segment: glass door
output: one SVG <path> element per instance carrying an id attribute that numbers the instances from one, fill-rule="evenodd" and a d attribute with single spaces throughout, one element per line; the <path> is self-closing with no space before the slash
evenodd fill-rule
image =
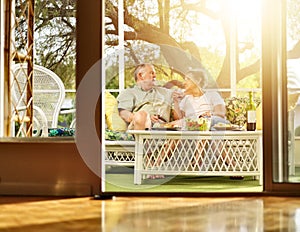
<path id="1" fill-rule="evenodd" d="M 117 1 L 105 0 L 105 16 L 102 23 L 104 28 L 103 65 L 105 80 L 102 91 L 106 95 L 102 100 L 102 122 L 105 127 L 102 138 L 105 138 L 104 151 L 102 158 L 102 167 L 105 183 L 102 188 L 109 192 L 220 192 L 261 192 L 263 188 L 259 175 L 246 175 L 245 171 L 262 173 L 262 152 L 247 153 L 261 149 L 262 126 L 258 119 L 256 134 L 258 138 L 251 149 L 250 145 L 252 140 L 242 140 L 242 134 L 232 134 L 232 138 L 241 138 L 233 148 L 229 145 L 224 150 L 228 159 L 233 158 L 232 166 L 227 166 L 226 162 L 215 152 L 202 157 L 199 163 L 193 161 L 193 151 L 184 149 L 185 145 L 196 148 L 195 144 L 189 145 L 184 142 L 176 144 L 174 149 L 179 151 L 173 158 L 163 159 L 164 167 L 156 162 L 157 154 L 164 153 L 161 144 L 172 143 L 172 138 L 165 139 L 163 132 L 155 140 L 140 139 L 148 141 L 144 148 L 140 148 L 143 153 L 147 152 L 149 157 L 143 156 L 142 173 L 143 178 L 141 185 L 139 175 L 134 172 L 139 169 L 136 165 L 135 154 L 138 152 L 134 138 L 138 137 L 126 132 L 128 126 L 120 116 L 118 110 L 118 96 L 126 89 L 135 85 L 135 68 L 142 63 L 151 63 L 156 71 L 156 84 L 162 86 L 169 83 L 184 83 L 185 74 L 190 70 L 201 69 L 205 71 L 208 80 L 205 91 L 217 91 L 225 102 L 226 112 L 226 118 L 228 122 L 244 131 L 246 120 L 246 108 L 248 100 L 248 92 L 254 92 L 254 97 L 257 107 L 262 106 L 261 49 L 261 0 L 248 0 L 164 1 Z M 213 150 L 216 146 L 211 146 L 209 134 L 208 139 L 202 142 Z M 200 163 L 214 165 L 199 171 Z M 225 138 L 224 144 L 232 144 L 236 142 Z M 236 170 L 230 175 L 223 170 Z M 185 137 L 185 131 L 179 137 Z M 158 173 L 154 173 L 155 169 L 159 169 Z M 251 164 L 246 162 L 253 160 Z"/>
<path id="2" fill-rule="evenodd" d="M 296 194 L 299 190 L 299 165 L 297 137 L 297 128 L 299 125 L 298 105 L 299 95 L 299 51 L 298 47 L 299 41 L 299 33 L 297 27 L 299 27 L 299 18 L 296 13 L 300 2 L 291 0 L 283 1 L 270 1 L 266 0 L 263 5 L 263 12 L 270 12 L 269 7 L 272 3 L 272 12 L 267 14 L 263 14 L 262 56 L 263 54 L 262 64 L 263 86 L 268 86 L 268 88 L 264 88 L 263 95 L 264 102 L 269 102 L 264 107 L 264 153 L 273 155 L 265 155 L 264 163 L 265 175 L 265 190 L 268 192 L 278 192 L 286 194 Z"/>

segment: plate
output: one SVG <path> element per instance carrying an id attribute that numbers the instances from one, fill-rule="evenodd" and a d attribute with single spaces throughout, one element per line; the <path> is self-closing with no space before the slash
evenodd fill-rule
<path id="1" fill-rule="evenodd" d="M 239 126 L 238 127 L 234 127 L 230 130 L 237 131 L 244 131 L 245 129 L 243 127 Z"/>
<path id="2" fill-rule="evenodd" d="M 242 131 L 243 129 L 242 127 L 235 125 L 229 126 L 231 127 L 225 126 L 218 126 L 216 125 L 212 127 L 216 130 L 225 130 L 238 131 Z"/>
<path id="3" fill-rule="evenodd" d="M 178 131 L 182 129 L 179 127 L 168 128 L 160 127 L 155 127 L 150 130 L 166 131 Z"/>
<path id="4" fill-rule="evenodd" d="M 232 127 L 218 126 L 214 126 L 212 127 L 216 130 L 232 130 Z"/>

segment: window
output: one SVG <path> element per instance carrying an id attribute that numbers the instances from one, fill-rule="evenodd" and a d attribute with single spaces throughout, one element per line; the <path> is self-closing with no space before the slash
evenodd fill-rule
<path id="1" fill-rule="evenodd" d="M 74 136 L 75 114 L 75 82 L 76 74 L 75 70 L 76 64 L 76 1 L 70 0 L 54 1 L 35 1 L 33 6 L 33 1 L 22 1 L 16 0 L 5 4 L 11 4 L 11 17 L 8 17 L 10 28 L 6 28 L 10 42 L 5 49 L 8 53 L 4 55 L 10 59 L 4 64 L 9 65 L 9 77 L 2 75 L 1 83 L 8 84 L 3 87 L 10 90 L 8 92 L 2 91 L 7 102 L 0 105 L 1 111 L 6 113 L 2 115 L 1 128 L 1 134 L 6 137 L 41 137 Z"/>

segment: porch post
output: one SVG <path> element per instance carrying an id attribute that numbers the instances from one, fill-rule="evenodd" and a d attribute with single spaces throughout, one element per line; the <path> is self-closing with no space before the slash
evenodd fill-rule
<path id="1" fill-rule="evenodd" d="M 124 9 L 123 11 L 124 5 L 123 0 L 118 0 L 118 32 L 119 38 L 118 36 L 119 44 L 118 43 L 119 50 L 119 89 L 120 91 L 124 89 L 125 83 L 124 85 L 125 79 L 125 73 L 124 54 Z"/>

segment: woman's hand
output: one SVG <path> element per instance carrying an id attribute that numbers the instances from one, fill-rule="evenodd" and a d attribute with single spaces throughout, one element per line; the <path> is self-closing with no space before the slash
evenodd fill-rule
<path id="1" fill-rule="evenodd" d="M 180 88 L 184 88 L 183 82 L 182 82 L 178 80 L 172 80 L 168 82 L 163 85 L 163 87 L 171 89 L 169 88 L 171 88 L 175 86 L 176 86 Z"/>
<path id="2" fill-rule="evenodd" d="M 225 118 L 226 113 L 226 109 L 224 105 L 220 104 L 218 105 L 216 105 L 213 110 L 213 115 L 218 116 L 224 118 Z"/>
<path id="3" fill-rule="evenodd" d="M 212 116 L 211 112 L 208 111 L 204 113 L 199 116 L 199 118 L 204 117 L 211 117 Z"/>
<path id="4" fill-rule="evenodd" d="M 184 93 L 181 91 L 176 90 L 172 93 L 174 94 L 172 95 L 174 103 L 178 103 L 180 101 L 184 98 Z"/>

